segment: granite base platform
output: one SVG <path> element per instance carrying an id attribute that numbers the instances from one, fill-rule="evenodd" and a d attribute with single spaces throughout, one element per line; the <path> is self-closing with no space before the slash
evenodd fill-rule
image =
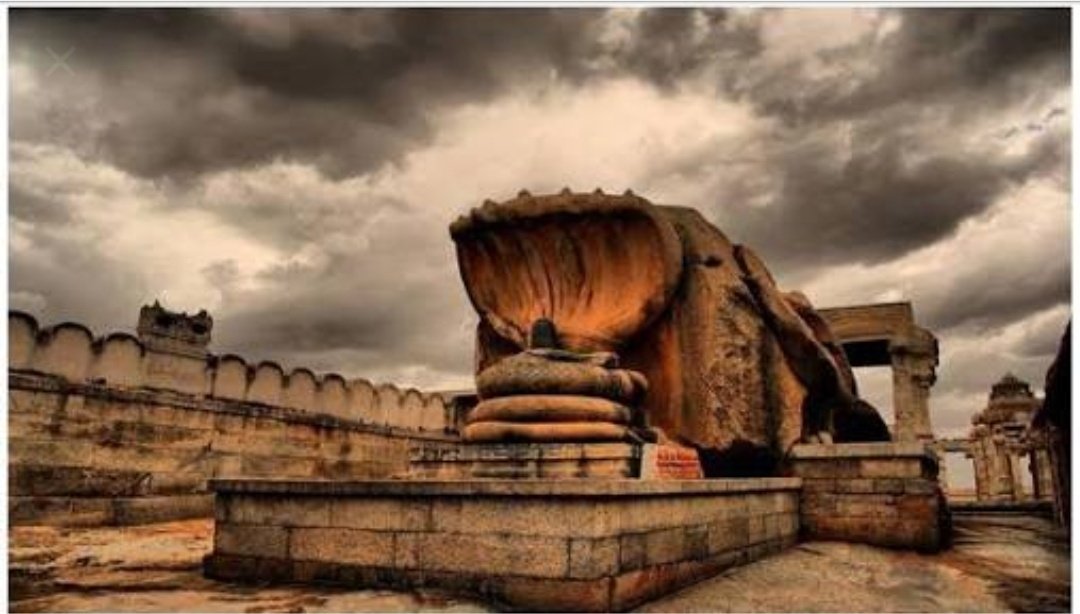
<path id="1" fill-rule="evenodd" d="M 798 536 L 799 478 L 761 478 L 729 480 L 498 480 L 321 482 L 264 480 L 212 480 L 209 487 L 217 494 L 214 551 L 205 560 L 205 574 L 216 579 L 252 582 L 317 582 L 359 587 L 405 589 L 431 587 L 478 596 L 506 609 L 553 611 L 620 611 L 795 544 Z"/>
<path id="2" fill-rule="evenodd" d="M 936 458 L 922 442 L 882 442 L 794 446 L 791 455 L 792 472 L 803 480 L 800 516 L 803 537 L 808 539 L 845 541 L 889 547 L 934 552 L 949 546 L 951 530 L 950 510 L 937 480 L 938 466 Z"/>

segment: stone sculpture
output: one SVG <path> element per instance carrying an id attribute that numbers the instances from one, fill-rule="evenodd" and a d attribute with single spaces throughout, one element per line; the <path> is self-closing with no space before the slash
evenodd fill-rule
<path id="1" fill-rule="evenodd" d="M 708 475 L 764 475 L 774 473 L 791 446 L 801 441 L 833 441 L 853 431 L 836 425 L 851 417 L 867 420 L 867 405 L 858 399 L 851 369 L 823 320 L 802 294 L 781 292 L 764 264 L 750 248 L 732 243 L 694 209 L 655 205 L 629 191 L 622 195 L 564 192 L 538 197 L 525 192 L 500 205 L 490 201 L 450 225 L 464 286 L 479 315 L 476 364 L 480 402 L 463 434 L 468 441 L 574 441 L 652 439 L 697 448 Z"/>
<path id="2" fill-rule="evenodd" d="M 609 352 L 581 353 L 554 348 L 558 332 L 550 320 L 543 318 L 534 323 L 530 349 L 504 359 L 487 368 L 477 376 L 478 395 L 483 399 L 469 414 L 463 436 L 469 441 L 499 441 L 516 440 L 541 442 L 622 440 L 633 436 L 634 408 L 647 389 L 645 378 L 638 372 L 618 368 L 618 356 Z"/>

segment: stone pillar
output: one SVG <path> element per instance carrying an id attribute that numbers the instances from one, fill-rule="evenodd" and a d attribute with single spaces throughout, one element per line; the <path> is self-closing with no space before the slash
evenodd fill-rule
<path id="1" fill-rule="evenodd" d="M 943 449 L 931 449 L 938 463 L 939 470 L 938 473 L 938 483 L 943 493 L 947 496 L 949 493 L 949 486 L 946 453 Z"/>
<path id="2" fill-rule="evenodd" d="M 978 424 L 973 430 L 969 452 L 969 456 L 972 460 L 975 476 L 976 498 L 979 502 L 991 499 L 995 490 L 994 483 L 993 460 L 989 450 L 990 442 L 987 435 L 987 426 Z"/>
<path id="3" fill-rule="evenodd" d="M 1020 462 L 1020 456 L 1012 450 L 1008 450 L 1005 455 L 1007 461 L 1010 498 L 1014 502 L 1019 502 L 1026 499 L 1022 473 L 1023 469 Z"/>
<path id="4" fill-rule="evenodd" d="M 1031 459 L 1032 479 L 1034 487 L 1034 495 L 1037 500 L 1051 500 L 1054 498 L 1053 475 L 1051 459 L 1049 450 L 1044 447 L 1038 447 L 1031 454 Z"/>
<path id="5" fill-rule="evenodd" d="M 969 450 L 965 457 L 972 461 L 972 465 L 974 481 L 974 495 L 976 500 L 980 499 L 983 488 L 983 480 L 981 470 L 982 469 L 980 460 L 976 458 L 974 453 Z"/>
<path id="6" fill-rule="evenodd" d="M 1004 442 L 1002 437 L 995 434 L 991 440 L 990 447 L 991 458 L 992 498 L 997 501 L 1007 501 L 1014 500 L 1014 479 L 1012 466 L 1009 455 L 1004 448 Z"/>
<path id="7" fill-rule="evenodd" d="M 936 382 L 937 346 L 936 339 L 925 329 L 915 329 L 911 335 L 893 341 L 889 347 L 893 375 L 894 435 L 897 441 L 933 440 L 933 434 L 930 420 L 929 405 L 930 388 Z"/>

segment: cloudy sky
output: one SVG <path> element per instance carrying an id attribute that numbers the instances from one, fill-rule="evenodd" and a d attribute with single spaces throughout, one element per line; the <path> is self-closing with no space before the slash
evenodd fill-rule
<path id="1" fill-rule="evenodd" d="M 801 289 L 819 306 L 911 299 L 918 319 L 940 337 L 942 355 L 932 417 L 939 434 L 962 434 L 995 380 L 1009 370 L 1041 386 L 1070 309 L 1069 110 L 1069 14 L 1063 10 L 706 9 L 620 10 L 542 10 L 11 10 L 10 303 L 48 323 L 74 318 L 101 332 L 132 329 L 140 305 L 158 298 L 171 309 L 212 311 L 216 351 L 430 388 L 469 386 L 474 319 L 458 278 L 447 227 L 453 218 L 487 198 L 506 199 L 519 191 L 631 189 L 655 202 L 695 206 L 734 240 L 756 247 L 785 289 Z M 859 371 L 867 395 L 888 411 L 888 370 Z"/>

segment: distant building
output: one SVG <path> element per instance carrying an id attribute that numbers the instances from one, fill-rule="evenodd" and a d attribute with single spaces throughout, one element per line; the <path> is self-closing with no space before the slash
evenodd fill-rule
<path id="1" fill-rule="evenodd" d="M 1005 502 L 1017 502 L 1033 500 L 1052 500 L 1054 491 L 1050 454 L 1045 439 L 1029 429 L 1033 416 L 1041 405 L 1028 384 L 1009 373 L 992 386 L 987 407 L 972 418 L 973 427 L 969 437 L 968 455 L 973 459 L 977 500 L 982 501 Z M 1026 470 L 1030 471 L 1031 492 L 1024 487 Z M 1026 469 L 1023 461 L 1028 458 Z"/>

